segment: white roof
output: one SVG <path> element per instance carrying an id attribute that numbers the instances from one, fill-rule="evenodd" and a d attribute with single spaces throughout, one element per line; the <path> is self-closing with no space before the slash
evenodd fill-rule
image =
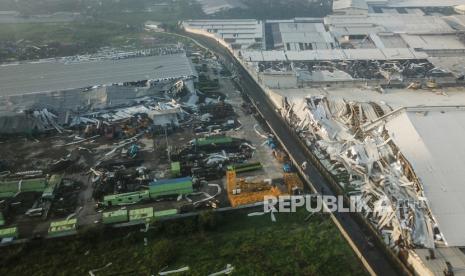
<path id="1" fill-rule="evenodd" d="M 450 7 L 462 4 L 464 4 L 464 0 L 391 0 L 388 5 L 391 7 Z"/>
<path id="2" fill-rule="evenodd" d="M 332 15 L 325 17 L 325 23 L 329 26 L 331 31 L 344 34 L 344 32 L 351 34 L 351 30 L 357 31 L 357 27 L 372 32 L 379 32 L 379 28 L 385 31 L 395 33 L 424 34 L 441 33 L 456 33 L 441 17 L 435 16 L 424 16 L 413 14 L 369 14 L 367 15 Z"/>
<path id="3" fill-rule="evenodd" d="M 425 50 L 448 49 L 453 49 L 457 50 L 465 49 L 465 45 L 460 41 L 456 35 L 405 35 L 407 34 L 401 36 L 407 44 L 412 48 L 416 48 L 416 49 L 420 48 Z"/>
<path id="4" fill-rule="evenodd" d="M 347 57 L 348 60 L 385 60 L 386 58 L 380 49 L 347 49 L 343 51 Z"/>
<path id="5" fill-rule="evenodd" d="M 261 21 L 253 19 L 244 19 L 230 20 L 224 19 L 226 20 L 187 20 L 182 22 L 184 28 L 189 29 L 194 29 L 212 34 L 213 35 L 220 39 L 230 39 L 235 42 L 226 42 L 229 43 L 241 44 L 241 46 L 247 46 L 256 43 L 256 39 L 262 39 L 263 35 L 263 24 Z"/>
<path id="6" fill-rule="evenodd" d="M 389 132 L 391 137 L 402 153 L 406 157 L 423 186 L 424 193 L 427 199 L 433 215 L 437 221 L 440 230 L 443 234 L 448 246 L 465 246 L 465 144 L 463 140 L 465 136 L 465 107 L 432 107 L 428 108 L 409 108 L 400 112 L 386 123 L 386 128 Z"/>
<path id="7" fill-rule="evenodd" d="M 108 60 L 86 61 L 66 64 L 68 63 L 48 61 L 30 63 L 3 65 L 0 66 L 0 96 L 38 92 L 57 91 L 80 88 L 91 86 L 134 81 L 167 78 L 177 78 L 185 76 L 197 75 L 185 53 L 169 55 L 143 57 L 114 60 Z"/>
<path id="8" fill-rule="evenodd" d="M 412 49 L 406 48 L 387 48 L 385 49 L 333 49 L 315 50 L 293 51 L 242 51 L 241 53 L 244 60 L 249 62 L 272 61 L 307 61 L 318 60 L 322 61 L 333 60 L 395 60 L 418 59 L 426 59 L 428 55 L 421 52 L 417 52 Z"/>
<path id="9" fill-rule="evenodd" d="M 265 61 L 283 61 L 287 60 L 284 51 L 250 51 L 244 50 L 246 51 L 241 51 L 241 54 L 243 58 L 243 60 L 252 62 Z"/>
<path id="10" fill-rule="evenodd" d="M 368 6 L 365 0 L 334 0 L 333 3 L 333 10 L 355 9 L 366 10 L 368 10 Z"/>

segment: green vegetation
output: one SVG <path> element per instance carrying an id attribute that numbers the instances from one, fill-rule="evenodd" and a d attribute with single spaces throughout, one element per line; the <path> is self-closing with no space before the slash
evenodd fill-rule
<path id="1" fill-rule="evenodd" d="M 67 23 L 28 23 L 0 24 L 0 62 L 20 60 L 24 60 L 93 53 L 106 46 L 122 49 L 134 49 L 147 48 L 167 43 L 175 43 L 183 39 L 177 37 L 144 32 L 144 23 L 150 20 L 160 22 L 165 29 L 174 30 L 177 26 L 178 22 L 187 19 L 214 18 L 224 18 L 228 19 L 239 18 L 275 19 L 299 17 L 323 16 L 329 13 L 331 9 L 330 1 L 313 2 L 305 0 L 266 0 L 244 1 L 244 9 L 233 9 L 210 16 L 205 15 L 200 4 L 194 0 L 102 0 L 98 1 L 90 0 L 0 0 L 0 10 L 15 10 L 25 17 L 38 14 L 48 14 L 58 12 L 78 12 L 81 16 L 79 20 Z"/>
<path id="2" fill-rule="evenodd" d="M 81 235 L 80 239 L 72 238 L 42 241 L 3 248 L 0 257 L 0 275 L 86 275 L 89 270 L 102 267 L 111 262 L 112 266 L 100 271 L 97 275 L 147 275 L 154 274 L 166 267 L 167 271 L 188 265 L 191 270 L 184 275 L 205 275 L 224 269 L 228 263 L 235 267 L 233 275 L 365 275 L 358 261 L 329 218 L 325 215 L 313 215 L 307 223 L 304 219 L 308 214 L 303 210 L 293 214 L 278 214 L 276 223 L 271 222 L 269 215 L 249 217 L 244 213 L 232 213 L 220 215 L 209 211 L 202 213 L 199 217 L 172 221 L 155 222 L 154 228 L 145 233 L 139 231 L 140 226 L 129 233 L 124 229 L 93 230 Z M 144 237 L 149 241 L 144 247 Z"/>
<path id="3" fill-rule="evenodd" d="M 5 61 L 24 60 L 93 53 L 105 46 L 121 49 L 135 49 L 148 48 L 176 43 L 184 39 L 166 34 L 147 32 L 144 29 L 144 23 L 149 20 L 163 22 L 166 29 L 175 28 L 179 20 L 204 17 L 200 6 L 193 0 L 177 1 L 173 0 L 171 5 L 153 5 L 162 1 L 134 0 L 105 0 L 99 1 L 83 0 L 79 1 L 73 0 L 51 0 L 33 1 L 25 0 L 13 1 L 7 0 L 0 4 L 0 9 L 12 9 L 20 12 L 25 16 L 29 14 L 39 14 L 48 12 L 65 11 L 80 12 L 82 19 L 67 23 L 37 23 L 0 24 L 0 62 Z M 55 7 L 47 10 L 42 5 Z"/>

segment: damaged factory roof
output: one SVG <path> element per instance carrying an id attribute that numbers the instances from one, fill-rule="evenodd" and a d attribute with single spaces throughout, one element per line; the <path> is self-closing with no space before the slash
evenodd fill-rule
<path id="1" fill-rule="evenodd" d="M 264 62 L 279 61 L 311 61 L 344 60 L 398 60 L 421 59 L 426 59 L 428 56 L 424 53 L 415 51 L 414 49 L 406 48 L 390 48 L 388 49 L 338 49 L 316 50 L 290 51 L 255 51 L 245 50 L 241 51 L 241 54 L 246 61 L 251 62 L 266 61 Z"/>
<path id="2" fill-rule="evenodd" d="M 107 84 L 120 83 L 143 80 L 171 78 L 177 78 L 185 76 L 197 75 L 185 54 L 174 54 L 172 55 L 167 55 L 143 57 L 114 60 L 107 60 L 91 61 L 75 63 L 51 62 L 45 62 L 17 64 L 10 64 L 0 65 L 0 97 L 10 95 L 29 93 L 55 91 L 65 90 Z"/>
<path id="3" fill-rule="evenodd" d="M 397 112 L 388 118 L 385 126 L 394 142 L 405 156 L 423 185 L 424 192 L 433 214 L 448 246 L 465 246 L 465 238 L 462 234 L 465 230 L 465 224 L 463 219 L 465 215 L 465 204 L 463 200 L 465 196 L 465 187 L 463 183 L 465 176 L 465 172 L 462 168 L 465 163 L 465 145 L 462 140 L 465 135 L 465 107 L 421 107 L 417 108 L 408 108 Z"/>

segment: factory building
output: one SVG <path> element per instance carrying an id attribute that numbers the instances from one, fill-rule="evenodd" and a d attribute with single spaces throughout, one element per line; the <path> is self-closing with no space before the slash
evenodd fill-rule
<path id="1" fill-rule="evenodd" d="M 369 1 L 333 0 L 333 13 L 322 20 L 310 18 L 297 18 L 293 20 L 268 20 L 263 23 L 265 27 L 264 38 L 267 43 L 262 49 L 229 48 L 239 61 L 266 93 L 284 119 L 320 161 L 325 170 L 335 178 L 343 190 L 349 190 L 352 195 L 360 195 L 373 210 L 363 213 L 368 222 L 376 228 L 390 251 L 406 257 L 401 260 L 420 275 L 456 273 L 465 269 L 465 256 L 461 249 L 465 245 L 462 235 L 463 231 L 461 222 L 465 217 L 461 184 L 463 167 L 461 133 L 465 102 L 464 90 L 465 62 L 465 21 L 460 14 L 440 14 L 443 10 L 452 11 L 464 1 L 373 0 Z M 248 200 L 239 196 L 237 191 L 247 187 L 235 179 L 234 172 L 228 172 L 228 196 L 233 205 Z M 290 193 L 298 185 L 288 184 Z"/>
<path id="2" fill-rule="evenodd" d="M 368 12 L 368 6 L 365 0 L 334 0 L 333 3 L 333 12 L 334 14 L 343 15 L 352 15 L 367 14 Z"/>
<path id="3" fill-rule="evenodd" d="M 225 44 L 234 49 L 241 49 L 254 48 L 261 49 L 264 43 L 263 36 L 264 27 L 262 21 L 245 19 L 243 20 L 187 20 L 182 23 L 184 28 L 188 30 L 210 36 L 225 42 Z"/>

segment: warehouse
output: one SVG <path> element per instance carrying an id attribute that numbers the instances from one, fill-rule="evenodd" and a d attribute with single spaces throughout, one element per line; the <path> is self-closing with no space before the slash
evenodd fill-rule
<path id="1" fill-rule="evenodd" d="M 334 0 L 333 3 L 333 13 L 335 14 L 348 15 L 352 15 L 367 14 L 368 12 L 368 6 L 365 0 Z"/>
<path id="2" fill-rule="evenodd" d="M 465 118 L 465 109 L 461 107 L 443 107 L 408 108 L 390 115 L 386 120 L 385 126 L 390 136 L 409 162 L 423 186 L 424 194 L 430 205 L 432 214 L 435 218 L 443 236 L 445 244 L 449 246 L 465 246 L 465 240 L 462 234 L 465 230 L 465 226 L 462 222 L 465 215 L 465 206 L 463 202 L 465 191 L 461 183 L 464 178 L 462 166 L 465 162 L 462 154 L 465 150 L 462 141 Z"/>
<path id="3" fill-rule="evenodd" d="M 297 51 L 317 49 L 330 49 L 334 48 L 336 44 L 332 36 L 325 28 L 322 21 L 311 22 L 311 20 L 296 19 L 292 20 L 278 20 L 274 21 L 270 20 L 265 23 L 272 26 L 269 27 L 274 31 L 271 33 L 273 44 L 273 49 L 278 50 L 284 49 L 288 51 Z"/>
<path id="4" fill-rule="evenodd" d="M 263 24 L 261 21 L 252 19 L 241 19 L 239 20 L 187 20 L 182 23 L 185 29 L 201 33 L 215 38 L 224 41 L 234 49 L 245 49 L 251 47 L 255 47 L 262 48 L 264 43 L 263 36 Z"/>
<path id="5" fill-rule="evenodd" d="M 0 96 L 14 95 L 31 93 L 60 91 L 101 85 L 117 83 L 131 82 L 143 80 L 154 80 L 172 78 L 176 78 L 195 75 L 192 67 L 188 59 L 185 54 L 155 56 L 132 58 L 116 60 L 103 60 L 71 63 L 46 61 L 37 63 L 9 64 L 0 66 Z"/>

